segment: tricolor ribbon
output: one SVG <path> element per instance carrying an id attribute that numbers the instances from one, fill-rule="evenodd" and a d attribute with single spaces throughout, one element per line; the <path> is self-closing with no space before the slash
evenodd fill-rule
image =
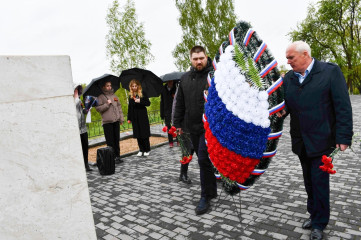
<path id="1" fill-rule="evenodd" d="M 279 88 L 283 83 L 283 78 L 281 77 L 275 82 L 266 90 L 269 96 L 271 94 Z"/>
<path id="2" fill-rule="evenodd" d="M 213 64 L 214 71 L 215 70 L 217 70 L 217 64 L 215 59 L 214 58 L 212 65 Z"/>
<path id="3" fill-rule="evenodd" d="M 207 103 L 207 96 L 206 91 L 205 89 L 203 93 L 204 99 Z"/>
<path id="4" fill-rule="evenodd" d="M 216 178 L 217 179 L 221 179 L 221 175 L 219 174 L 214 173 L 214 174 Z"/>
<path id="5" fill-rule="evenodd" d="M 254 169 L 251 174 L 254 175 L 261 175 L 267 170 L 258 169 Z"/>
<path id="6" fill-rule="evenodd" d="M 223 48 L 222 43 L 219 48 L 219 55 L 222 55 L 223 53 Z"/>
<path id="7" fill-rule="evenodd" d="M 234 29 L 234 28 L 230 31 L 229 35 L 229 39 L 230 45 L 234 45 L 235 44 Z"/>
<path id="8" fill-rule="evenodd" d="M 207 122 L 207 120 L 205 114 L 202 115 L 202 120 L 203 122 Z"/>
<path id="9" fill-rule="evenodd" d="M 209 74 L 208 73 L 207 79 L 208 85 L 211 86 L 212 79 L 211 78 Z"/>
<path id="10" fill-rule="evenodd" d="M 257 62 L 263 53 L 266 49 L 267 48 L 267 44 L 266 44 L 263 42 L 260 46 L 255 54 L 253 59 L 254 59 L 255 62 Z"/>
<path id="11" fill-rule="evenodd" d="M 261 78 L 264 78 L 270 71 L 274 69 L 277 65 L 278 64 L 276 60 L 275 59 L 270 63 L 262 70 L 260 74 Z"/>
<path id="12" fill-rule="evenodd" d="M 238 183 L 237 184 L 241 191 L 242 190 L 247 190 L 249 187 L 242 185 Z"/>
<path id="13" fill-rule="evenodd" d="M 269 110 L 269 114 L 270 116 L 277 112 L 281 111 L 283 108 L 284 110 L 285 104 L 284 100 L 283 102 L 270 109 Z"/>
<path id="14" fill-rule="evenodd" d="M 281 137 L 282 135 L 282 131 L 274 133 L 270 133 L 268 136 L 268 140 L 276 139 Z"/>
<path id="15" fill-rule="evenodd" d="M 275 150 L 271 152 L 264 152 L 263 154 L 263 158 L 268 158 L 272 157 L 276 154 L 277 150 Z"/>
<path id="16" fill-rule="evenodd" d="M 250 29 L 249 29 L 246 34 L 243 42 L 244 45 L 247 46 L 254 32 L 254 30 Z"/>

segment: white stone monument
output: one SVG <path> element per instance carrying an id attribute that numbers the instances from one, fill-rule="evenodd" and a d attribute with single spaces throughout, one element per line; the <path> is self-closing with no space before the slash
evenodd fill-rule
<path id="1" fill-rule="evenodd" d="M 0 56 L 0 210 L 0 239 L 38 239 L 96 239 L 96 236 L 81 146 L 78 123 L 76 118 L 70 60 L 69 56 Z"/>

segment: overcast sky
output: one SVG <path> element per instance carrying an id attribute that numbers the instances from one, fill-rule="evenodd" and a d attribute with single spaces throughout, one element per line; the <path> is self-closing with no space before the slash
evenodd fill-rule
<path id="1" fill-rule="evenodd" d="M 3 0 L 0 4 L 0 55 L 69 55 L 71 59 L 73 81 L 77 83 L 88 83 L 93 79 L 105 73 L 110 73 L 109 62 L 106 58 L 105 39 L 107 28 L 105 21 L 107 11 L 113 0 Z M 266 43 L 280 65 L 286 65 L 285 49 L 289 43 L 289 37 L 285 35 L 297 26 L 306 16 L 308 4 L 317 0 L 255 0 L 251 1 L 235 0 L 235 12 L 239 20 L 244 20 L 250 22 L 253 28 Z M 172 71 L 177 71 L 171 52 L 180 41 L 182 32 L 178 23 L 179 13 L 174 4 L 174 0 L 135 0 L 138 20 L 144 24 L 147 39 L 151 41 L 152 45 L 151 51 L 155 58 L 154 62 L 150 63 L 147 68 L 159 76 Z M 119 0 L 121 6 L 126 1 Z"/>

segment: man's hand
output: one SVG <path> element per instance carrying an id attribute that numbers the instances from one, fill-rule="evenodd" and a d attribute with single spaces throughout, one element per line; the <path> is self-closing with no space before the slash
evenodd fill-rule
<path id="1" fill-rule="evenodd" d="M 183 134 L 183 132 L 182 128 L 177 128 L 177 134 L 179 135 Z"/>
<path id="2" fill-rule="evenodd" d="M 111 100 L 109 99 L 107 100 L 108 104 L 111 104 Z"/>
<path id="3" fill-rule="evenodd" d="M 284 109 L 276 113 L 277 117 L 281 118 L 282 117 L 286 115 L 286 111 Z"/>
<path id="4" fill-rule="evenodd" d="M 138 98 L 136 98 L 135 101 L 135 103 L 140 103 L 140 99 Z"/>
<path id="5" fill-rule="evenodd" d="M 348 147 L 348 145 L 342 144 L 336 144 L 336 148 L 338 148 L 342 151 L 346 150 Z"/>

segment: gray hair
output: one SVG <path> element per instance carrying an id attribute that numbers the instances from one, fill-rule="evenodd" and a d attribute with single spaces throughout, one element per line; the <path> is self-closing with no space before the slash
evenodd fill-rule
<path id="1" fill-rule="evenodd" d="M 302 41 L 296 41 L 292 43 L 288 46 L 287 50 L 291 48 L 294 48 L 297 52 L 301 53 L 302 52 L 307 51 L 308 54 L 311 58 L 311 49 L 310 47 L 306 42 Z"/>

